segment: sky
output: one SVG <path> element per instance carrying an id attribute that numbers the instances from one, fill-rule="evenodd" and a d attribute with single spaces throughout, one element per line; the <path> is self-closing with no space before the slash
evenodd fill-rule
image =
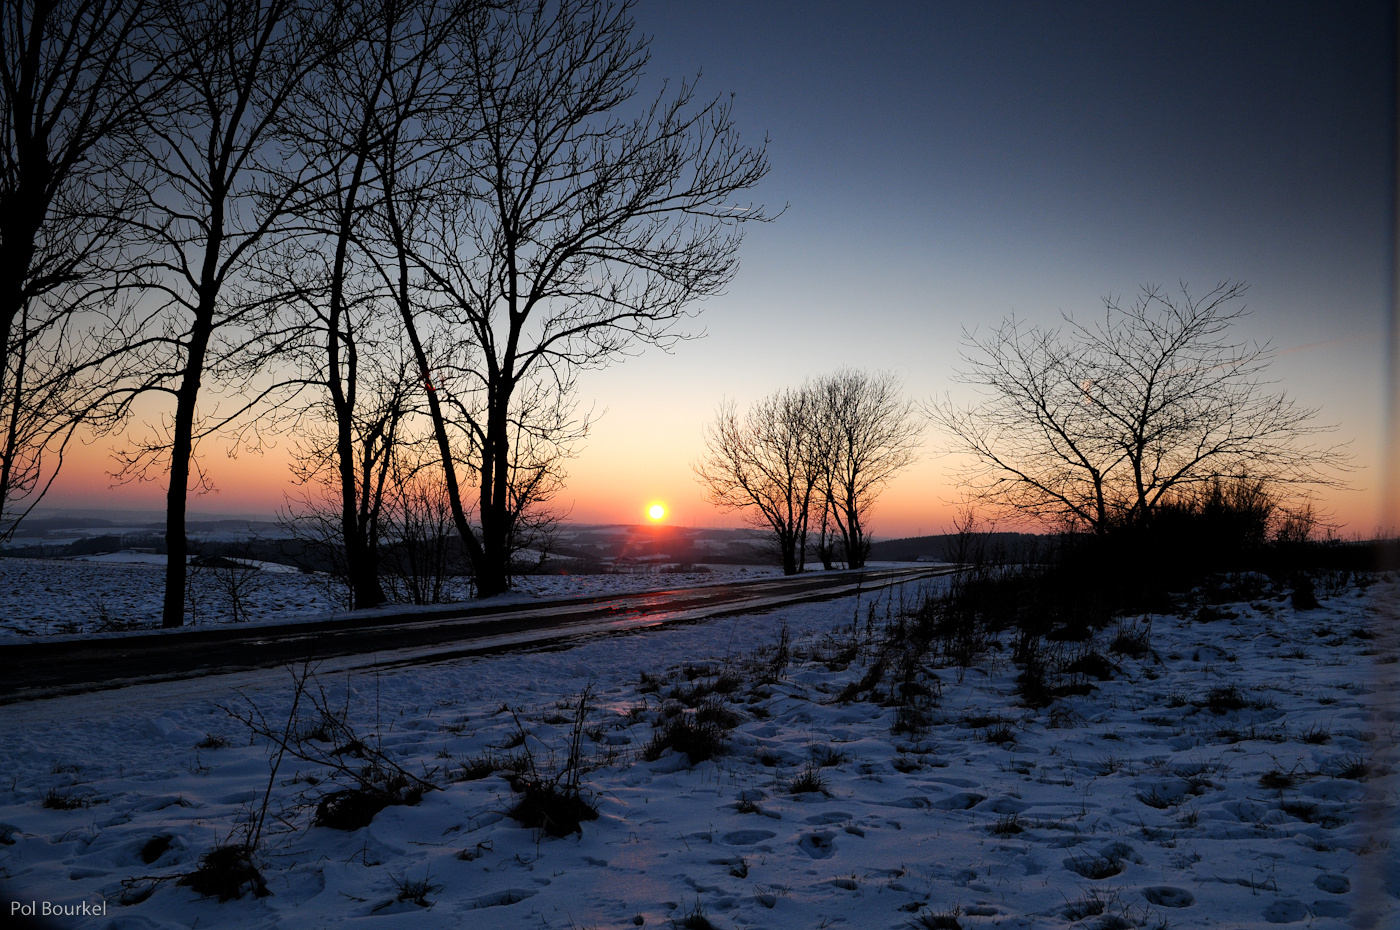
<path id="1" fill-rule="evenodd" d="M 724 294 L 696 305 L 691 338 L 668 353 L 652 348 L 579 378 L 580 401 L 599 415 L 558 502 L 575 522 L 643 522 L 648 504 L 666 502 L 669 523 L 731 527 L 743 519 L 706 505 L 690 468 L 703 452 L 702 430 L 726 397 L 741 405 L 843 366 L 896 373 L 915 400 L 972 398 L 955 382 L 964 336 L 1011 316 L 1045 325 L 1097 313 L 1106 294 L 1131 300 L 1142 285 L 1186 286 L 1197 295 L 1224 281 L 1247 281 L 1250 312 L 1240 334 L 1273 346 L 1272 378 L 1348 442 L 1357 467 L 1348 490 L 1327 492 L 1323 505 L 1343 531 L 1368 535 L 1379 527 L 1395 203 L 1395 7 L 1388 3 L 852 3 L 639 0 L 636 27 L 652 38 L 647 81 L 696 77 L 701 95 L 733 95 L 734 117 L 750 144 L 766 143 L 772 171 L 752 196 L 779 218 L 747 229 L 737 275 Z M 881 539 L 947 530 L 960 496 L 946 438 L 928 430 L 921 458 L 886 489 L 873 514 L 872 530 Z M 259 457 L 209 451 L 204 461 L 218 490 L 191 501 L 193 511 L 262 514 L 277 510 L 287 489 L 286 442 Z M 109 489 L 107 443 L 98 442 L 73 458 L 51 497 L 50 506 L 159 507 L 159 485 Z"/>

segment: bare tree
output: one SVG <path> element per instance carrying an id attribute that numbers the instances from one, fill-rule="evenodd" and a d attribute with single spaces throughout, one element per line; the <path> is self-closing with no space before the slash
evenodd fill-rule
<path id="1" fill-rule="evenodd" d="M 305 489 L 292 508 L 289 523 L 310 529 L 308 536 L 322 546 L 331 545 L 325 530 L 334 525 L 337 572 L 347 585 L 350 609 L 378 606 L 386 600 L 380 577 L 380 552 L 387 494 L 391 496 L 395 473 L 401 468 L 402 447 L 410 441 L 408 420 L 413 416 L 407 399 L 415 383 L 406 360 L 392 356 L 394 348 L 352 328 L 342 335 L 354 361 L 344 369 L 350 402 L 343 407 L 323 401 L 300 411 L 285 424 L 297 439 L 293 476 Z M 326 512 L 326 504 L 334 501 L 334 514 Z M 326 376 L 323 368 L 312 375 Z"/>
<path id="2" fill-rule="evenodd" d="M 735 196 L 757 184 L 769 168 L 763 150 L 741 145 L 726 100 L 697 101 L 692 83 L 668 88 L 634 114 L 622 112 L 635 99 L 648 56 L 645 40 L 636 37 L 627 2 L 607 0 L 507 0 L 466 19 L 463 46 L 470 86 L 457 109 L 451 161 L 412 214 L 402 209 L 389 222 L 427 287 L 421 304 L 400 303 L 419 364 L 456 524 L 483 598 L 508 589 L 510 554 L 526 510 L 583 424 L 560 414 L 571 409 L 570 395 L 578 369 L 606 364 L 640 344 L 669 344 L 693 301 L 722 290 L 737 268 L 738 223 L 765 218 L 759 209 L 734 203 Z M 477 528 L 470 525 L 457 477 L 459 445 L 477 478 Z M 433 368 L 424 331 L 437 332 L 449 358 Z M 527 435 L 541 454 L 518 456 L 520 435 Z"/>
<path id="3" fill-rule="evenodd" d="M 826 452 L 816 446 L 822 437 L 817 427 L 820 410 L 817 393 L 808 388 L 778 392 L 753 404 L 742 419 L 732 401 L 723 404 L 705 434 L 706 454 L 693 468 L 710 502 L 728 511 L 745 510 L 752 524 L 772 531 L 784 575 L 798 574 L 805 568 L 809 513 L 815 496 L 820 498 Z"/>
<path id="4" fill-rule="evenodd" d="M 136 447 L 126 460 L 124 475 L 143 475 L 167 461 L 167 568 L 162 620 L 166 627 L 182 626 L 188 549 L 185 529 L 187 497 L 198 439 L 259 403 L 263 393 L 247 389 L 246 374 L 231 363 L 248 341 L 246 326 L 259 308 L 246 272 L 309 185 L 310 168 L 289 179 L 275 132 L 280 114 L 329 46 L 326 35 L 336 23 L 331 6 L 304 0 L 202 0 L 192 3 L 163 0 L 161 45 L 151 52 L 176 60 L 180 80 L 165 108 L 149 116 L 150 163 L 158 174 L 145 210 L 145 229 L 162 250 L 147 287 L 163 301 L 165 358 L 132 392 L 159 391 L 172 395 L 176 407 L 163 436 Z M 232 409 L 200 411 L 200 393 L 206 382 L 236 372 L 242 381 Z"/>
<path id="5" fill-rule="evenodd" d="M 391 477 L 383 531 L 385 546 L 383 558 L 387 584 L 395 599 L 417 604 L 440 603 L 447 599 L 451 576 L 461 574 L 461 553 L 438 463 L 431 449 L 425 448 L 408 454 L 404 448 L 397 451 Z"/>
<path id="6" fill-rule="evenodd" d="M 116 379 L 111 365 L 123 340 L 115 337 L 124 321 L 113 294 L 121 283 L 121 253 L 131 192 L 113 166 L 127 158 L 140 110 L 159 94 L 159 63 L 141 55 L 136 38 L 150 27 L 151 4 L 145 0 L 15 0 L 0 10 L 0 343 L 4 360 L 0 375 L 0 538 L 7 537 L 52 484 L 76 427 L 92 415 L 106 394 L 100 386 Z"/>
<path id="7" fill-rule="evenodd" d="M 1148 526 L 1165 502 L 1222 478 L 1244 478 L 1306 494 L 1307 485 L 1334 483 L 1350 463 L 1344 448 L 1315 441 L 1331 429 L 1316 423 L 1316 410 L 1298 406 L 1263 376 L 1270 358 L 1269 346 L 1235 339 L 1230 330 L 1245 313 L 1242 284 L 1224 283 L 1196 298 L 1183 286 L 1179 297 L 1148 285 L 1130 307 L 1107 297 L 1103 316 L 1090 325 L 1066 317 L 1066 330 L 1027 328 L 1011 318 L 982 339 L 967 335 L 970 351 L 959 379 L 980 389 L 984 399 L 968 408 L 943 400 L 928 407 L 929 416 L 951 437 L 953 449 L 972 458 L 966 480 L 976 496 L 1002 510 L 1102 534 L 1115 526 Z"/>
<path id="8" fill-rule="evenodd" d="M 302 451 L 314 453 L 308 469 L 319 474 L 323 463 L 337 477 L 341 530 L 354 607 L 372 607 L 386 599 L 378 575 L 377 534 L 384 487 L 408 405 L 399 313 L 393 302 L 392 262 L 385 263 L 375 220 L 391 190 L 380 175 L 388 149 L 416 145 L 431 151 L 442 144 L 432 139 L 434 122 L 460 83 L 447 50 L 471 4 L 368 0 L 345 8 L 350 45 L 321 56 L 321 65 L 300 87 L 279 121 L 281 135 L 298 154 L 297 163 L 316 166 L 313 193 L 298 212 L 303 227 L 293 230 L 267 276 L 271 290 L 283 289 L 290 298 L 276 305 L 284 321 L 268 328 L 267 354 L 285 352 L 288 332 L 308 382 L 319 388 L 312 403 L 324 407 L 335 434 L 329 443 Z"/>
<path id="9" fill-rule="evenodd" d="M 891 373 L 872 374 L 845 368 L 815 382 L 807 389 L 813 393 L 819 412 L 817 417 L 818 443 L 823 452 L 822 479 L 823 501 L 827 512 L 822 519 L 832 521 L 848 568 L 864 567 L 871 545 L 868 523 L 869 510 L 891 478 L 916 460 L 921 430 L 914 403 L 903 396 L 901 381 Z"/>

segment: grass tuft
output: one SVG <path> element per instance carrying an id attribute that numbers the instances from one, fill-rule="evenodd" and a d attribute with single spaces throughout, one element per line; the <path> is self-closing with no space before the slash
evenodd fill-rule
<path id="1" fill-rule="evenodd" d="M 916 915 L 911 922 L 911 926 L 925 930 L 962 930 L 962 925 L 958 919 L 962 912 L 960 905 L 948 910 L 939 912 L 927 911 Z"/>
<path id="2" fill-rule="evenodd" d="M 1336 766 L 1335 771 L 1336 777 L 1352 780 L 1365 780 L 1371 773 L 1372 767 L 1363 757 L 1349 754 L 1341 759 Z"/>
<path id="3" fill-rule="evenodd" d="M 89 798 L 72 791 L 62 790 L 56 787 L 50 789 L 43 798 L 41 803 L 43 808 L 51 810 L 61 810 L 66 811 L 86 808 L 92 806 Z"/>
<path id="4" fill-rule="evenodd" d="M 1151 653 L 1151 637 L 1152 627 L 1150 617 L 1141 624 L 1132 624 L 1121 622 L 1115 626 L 1109 649 L 1111 653 L 1139 659 Z"/>
<path id="5" fill-rule="evenodd" d="M 813 763 L 809 763 L 800 774 L 794 777 L 788 784 L 788 789 L 790 794 L 815 793 L 826 794 L 827 784 L 821 774 L 818 766 Z"/>
<path id="6" fill-rule="evenodd" d="M 400 878 L 392 878 L 396 892 L 396 900 L 404 902 L 410 902 L 421 907 L 431 907 L 431 902 L 427 900 L 428 895 L 439 893 L 444 886 L 431 884 L 429 875 L 420 880 L 411 880 L 406 877 Z"/>
<path id="7" fill-rule="evenodd" d="M 1263 774 L 1259 780 L 1260 787 L 1270 790 L 1284 790 L 1294 787 L 1299 780 L 1294 773 L 1274 769 Z"/>
<path id="8" fill-rule="evenodd" d="M 984 740 L 989 743 L 995 745 L 1004 745 L 1008 743 L 1015 742 L 1016 738 L 1015 733 L 1009 723 L 1002 723 L 996 726 L 988 728 L 984 733 Z"/>
<path id="9" fill-rule="evenodd" d="M 1303 742 L 1313 745 L 1322 745 L 1330 742 L 1331 738 L 1330 728 L 1320 725 L 1315 725 L 1304 731 L 1301 735 Z"/>
<path id="10" fill-rule="evenodd" d="M 697 897 L 694 907 L 686 912 L 679 921 L 672 920 L 673 926 L 682 930 L 718 930 L 715 924 L 709 919 L 701 902 Z"/>
<path id="11" fill-rule="evenodd" d="M 665 721 L 655 732 L 651 740 L 643 750 L 643 758 L 647 761 L 656 761 L 668 750 L 688 756 L 689 764 L 693 766 L 722 754 L 726 746 L 725 731 L 714 722 L 700 722 L 696 715 L 682 714 Z"/>
<path id="12" fill-rule="evenodd" d="M 1116 856 L 1081 855 L 1070 857 L 1065 864 L 1068 869 L 1086 878 L 1093 880 L 1100 880 L 1117 875 L 1123 871 L 1123 859 Z"/>
<path id="13" fill-rule="evenodd" d="M 1003 836 L 1015 835 L 1023 832 L 1024 828 L 1019 819 L 1019 815 L 1014 812 L 1002 816 L 992 825 L 991 831 L 994 835 Z"/>
<path id="14" fill-rule="evenodd" d="M 265 897 L 271 894 L 260 872 L 252 860 L 252 850 L 243 843 L 216 847 L 203 855 L 196 870 L 180 878 L 178 884 L 188 886 L 201 895 L 208 897 L 218 897 L 221 902 L 242 897 L 246 892 L 258 897 Z"/>
<path id="15" fill-rule="evenodd" d="M 1097 890 L 1091 890 L 1084 898 L 1072 903 L 1068 903 L 1063 913 L 1064 918 L 1072 922 L 1077 922 L 1093 916 L 1099 916 L 1105 913 L 1107 904 Z"/>
<path id="16" fill-rule="evenodd" d="M 1235 685 L 1211 688 L 1199 706 L 1218 714 L 1241 710 L 1249 706 L 1249 702 Z"/>

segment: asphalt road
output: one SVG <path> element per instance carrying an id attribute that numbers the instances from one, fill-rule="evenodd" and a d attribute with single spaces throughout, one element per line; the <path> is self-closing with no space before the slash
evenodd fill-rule
<path id="1" fill-rule="evenodd" d="M 0 704 L 124 687 L 132 684 L 187 679 L 311 661 L 322 663 L 332 659 L 338 669 L 398 667 L 521 648 L 580 636 L 608 634 L 843 596 L 945 574 L 950 568 L 929 568 L 822 573 L 648 593 L 499 606 L 450 607 L 429 612 L 366 616 L 275 626 L 196 628 L 109 637 L 0 646 Z"/>

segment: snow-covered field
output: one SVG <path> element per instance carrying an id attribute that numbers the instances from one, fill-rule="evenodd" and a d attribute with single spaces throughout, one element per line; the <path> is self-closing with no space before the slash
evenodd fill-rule
<path id="1" fill-rule="evenodd" d="M 270 746 L 229 715 L 255 709 L 282 733 L 293 693 L 291 672 L 252 673 L 0 707 L 0 878 L 10 899 L 67 905 L 106 902 L 105 919 L 75 918 L 72 926 L 753 927 L 1376 927 L 1400 926 L 1400 867 L 1389 834 L 1397 788 L 1399 585 L 1392 576 L 1363 591 L 1354 586 L 1304 613 L 1268 595 L 1205 614 L 1152 616 L 1150 651 L 1137 658 L 1110 651 L 1107 631 L 1096 646 L 1117 668 L 1091 693 L 1031 711 L 1018 699 L 1008 650 L 994 651 L 961 674 L 954 665 L 923 670 L 936 699 L 923 735 L 892 734 L 895 708 L 837 696 L 868 673 L 890 605 L 848 598 L 530 652 L 314 681 L 366 746 L 434 785 L 417 805 L 391 805 L 351 832 L 312 825 L 317 799 L 348 786 L 344 773 L 287 756 L 269 781 Z M 520 825 L 507 814 L 519 799 L 500 770 L 528 750 L 543 773 L 564 763 L 572 713 L 586 688 L 582 788 L 599 815 L 562 839 Z M 272 788 L 258 861 L 269 894 L 219 902 L 178 883 L 211 848 L 237 836 Z M 645 749 L 667 719 L 693 720 L 687 701 L 732 725 L 720 755 L 695 765 L 671 750 L 648 762 Z M 365 763 L 316 738 L 316 714 L 301 713 L 299 746 L 355 769 Z M 787 662 L 776 655 L 782 629 L 792 634 Z"/>
<path id="2" fill-rule="evenodd" d="M 157 629 L 160 625 L 164 567 L 163 556 L 117 554 L 64 560 L 0 558 L 0 642 L 38 636 L 104 633 Z M 260 563 L 261 571 L 239 571 L 217 568 L 192 568 L 186 621 L 195 626 L 239 622 L 286 623 L 328 619 L 343 612 L 343 593 L 328 576 L 303 573 L 271 563 Z M 515 594 L 495 601 L 500 604 L 538 599 L 581 597 L 720 583 L 776 575 L 775 568 L 716 566 L 706 571 L 524 576 L 517 579 Z M 448 586 L 447 597 L 464 601 L 471 596 L 464 579 Z"/>

